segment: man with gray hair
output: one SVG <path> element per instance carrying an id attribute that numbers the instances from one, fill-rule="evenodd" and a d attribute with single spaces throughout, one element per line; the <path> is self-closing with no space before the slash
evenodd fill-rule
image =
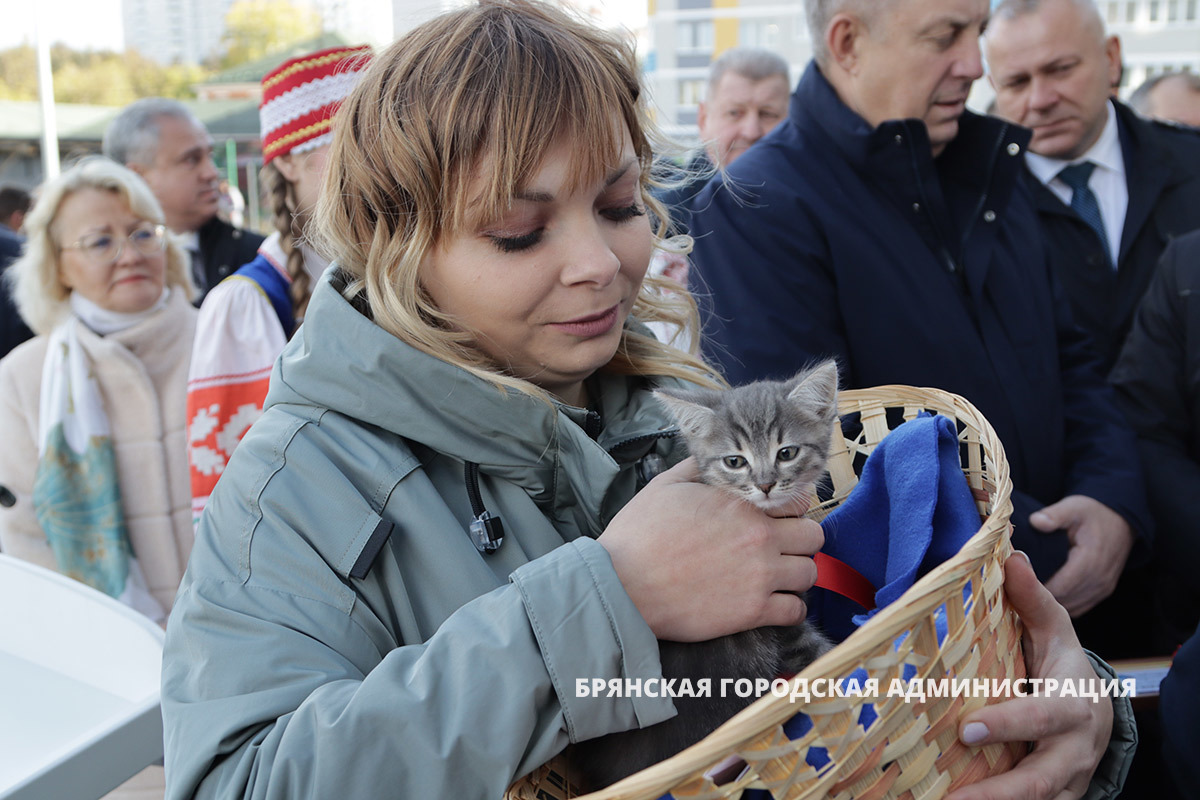
<path id="1" fill-rule="evenodd" d="M 1148 79 L 1129 96 L 1129 105 L 1144 117 L 1200 128 L 1200 75 L 1187 72 L 1168 71 Z"/>
<path id="2" fill-rule="evenodd" d="M 699 103 L 697 121 L 702 148 L 692 157 L 686 168 L 687 181 L 660 194 L 660 198 L 672 212 L 672 221 L 676 229 L 686 232 L 691 210 L 691 202 L 716 170 L 725 168 L 783 120 L 787 113 L 790 85 L 788 64 L 782 57 L 768 50 L 757 48 L 732 48 L 724 52 L 710 67 L 705 100 Z"/>
<path id="3" fill-rule="evenodd" d="M 212 140 L 203 124 L 180 102 L 166 98 L 153 97 L 139 100 L 126 107 L 111 121 L 103 136 L 103 151 L 106 156 L 128 167 L 145 179 L 162 206 L 168 227 L 182 238 L 192 257 L 192 277 L 197 289 L 196 305 L 200 303 L 208 289 L 242 265 L 254 259 L 264 237 L 231 226 L 217 218 L 219 173 L 212 159 Z"/>
<path id="4" fill-rule="evenodd" d="M 1106 371 L 1111 368 L 1130 329 L 1135 312 L 1169 240 L 1200 226 L 1200 133 L 1145 120 L 1110 95 L 1122 69 L 1119 38 L 1106 35 L 1103 21 L 1092 0 L 1004 0 L 995 9 L 984 40 L 998 116 L 1032 129 L 1033 137 L 1025 157 L 1025 178 L 1031 188 L 1054 265 L 1070 299 L 1075 320 L 1095 338 Z"/>
<path id="5" fill-rule="evenodd" d="M 1118 410 L 1086 336 L 1073 323 L 1021 173 L 1028 130 L 965 109 L 971 84 L 983 74 L 979 37 L 989 18 L 988 0 L 820 0 L 808 8 L 817 57 L 798 82 L 786 121 L 728 168 L 725 184 L 710 183 L 696 200 L 693 219 L 695 284 L 707 302 L 705 351 L 733 384 L 791 375 L 806 364 L 834 355 L 846 389 L 895 384 L 937 387 L 964 396 L 984 413 L 1004 444 L 1014 485 L 1013 544 L 1027 553 L 1039 577 L 1073 617 L 1083 616 L 1111 593 L 1131 552 L 1145 553 L 1151 528 L 1134 435 Z"/>

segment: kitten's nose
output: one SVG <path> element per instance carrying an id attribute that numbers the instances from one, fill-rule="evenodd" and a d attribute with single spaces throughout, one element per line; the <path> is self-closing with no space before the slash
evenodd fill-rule
<path id="1" fill-rule="evenodd" d="M 756 484 L 757 488 L 761 490 L 764 495 L 768 495 L 772 488 L 776 485 L 774 481 L 770 483 L 760 484 Z"/>

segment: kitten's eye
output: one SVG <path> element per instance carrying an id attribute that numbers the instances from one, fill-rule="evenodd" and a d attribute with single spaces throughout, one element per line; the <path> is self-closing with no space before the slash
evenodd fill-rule
<path id="1" fill-rule="evenodd" d="M 797 457 L 799 450 L 796 446 L 787 446 L 780 449 L 777 453 L 777 462 L 787 462 L 793 460 Z"/>
<path id="2" fill-rule="evenodd" d="M 723 462 L 728 468 L 736 470 L 744 468 L 748 463 L 744 457 L 737 455 L 733 455 L 724 457 Z"/>

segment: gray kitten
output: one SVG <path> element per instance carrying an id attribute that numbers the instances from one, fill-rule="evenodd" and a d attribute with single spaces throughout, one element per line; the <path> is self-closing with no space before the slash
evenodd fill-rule
<path id="1" fill-rule="evenodd" d="M 837 366 L 831 359 L 784 381 L 762 381 L 725 391 L 697 390 L 660 390 L 655 394 L 677 420 L 704 483 L 724 489 L 767 511 L 798 509 L 815 498 L 815 483 L 825 472 L 837 409 Z M 834 646 L 814 625 L 804 622 L 796 626 L 758 628 L 699 643 L 659 642 L 663 674 L 666 679 L 712 680 L 712 696 L 705 698 L 675 697 L 677 716 L 654 726 L 606 736 L 575 745 L 569 757 L 586 792 L 596 790 L 671 756 L 702 739 L 756 698 L 720 697 L 721 679 L 768 679 L 796 673 Z"/>

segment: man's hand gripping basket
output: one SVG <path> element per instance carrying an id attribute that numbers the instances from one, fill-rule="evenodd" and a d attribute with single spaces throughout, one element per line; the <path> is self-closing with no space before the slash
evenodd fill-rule
<path id="1" fill-rule="evenodd" d="M 819 520 L 845 499 L 857 482 L 864 459 L 892 428 L 926 410 L 955 420 L 959 429 L 961 465 L 981 512 L 982 526 L 957 555 L 916 582 L 906 593 L 793 679 L 813 686 L 816 679 L 844 679 L 860 667 L 880 683 L 879 697 L 824 697 L 802 702 L 767 694 L 693 747 L 586 798 L 590 800 L 654 800 L 669 791 L 677 800 L 736 798 L 747 788 L 767 788 L 775 798 L 831 798 L 838 800 L 936 800 L 961 785 L 1009 770 L 1027 749 L 1023 744 L 996 744 L 970 749 L 957 741 L 958 722 L 963 715 L 993 700 L 973 691 L 949 697 L 887 696 L 893 680 L 902 680 L 908 664 L 923 681 L 1020 678 L 1025 675 L 1018 620 L 1003 594 L 1003 563 L 1010 553 L 1011 481 L 1002 446 L 986 419 L 965 399 L 943 391 L 898 385 L 841 392 L 839 409 L 842 419 L 829 465 L 834 497 L 811 510 L 807 516 Z M 514 784 L 508 794 L 510 800 L 555 800 L 571 797 L 561 761 L 555 761 Z M 735 754 L 748 765 L 738 780 L 718 786 L 703 773 Z M 789 740 L 781 726 L 800 710 L 812 718 L 812 728 L 800 738 Z M 805 762 L 811 748 L 824 748 L 830 761 L 818 770 Z M 859 721 L 863 704 L 872 703 L 876 716 L 864 730 Z M 938 619 L 942 619 L 946 633 L 939 644 Z"/>

